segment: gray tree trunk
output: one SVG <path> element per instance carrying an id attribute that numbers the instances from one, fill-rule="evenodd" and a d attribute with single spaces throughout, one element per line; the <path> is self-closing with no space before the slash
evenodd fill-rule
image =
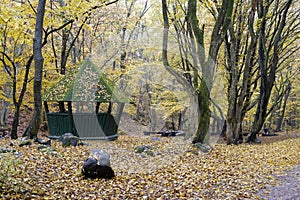
<path id="1" fill-rule="evenodd" d="M 34 57 L 35 68 L 34 85 L 34 113 L 31 121 L 29 127 L 29 134 L 30 138 L 34 138 L 37 137 L 38 131 L 40 126 L 42 115 L 42 97 L 41 93 L 42 85 L 42 74 L 44 59 L 42 53 L 43 28 L 45 9 L 46 0 L 39 0 L 38 4 L 36 20 L 35 34 L 33 47 Z"/>
<path id="2" fill-rule="evenodd" d="M 284 100 L 282 110 L 278 119 L 276 119 L 276 129 L 274 130 L 278 131 L 281 131 L 282 127 L 283 121 L 285 114 L 287 103 L 291 90 L 291 84 L 289 83 L 285 91 L 284 98 Z"/>
<path id="3" fill-rule="evenodd" d="M 258 99 L 258 103 L 253 123 L 250 134 L 247 139 L 247 142 L 257 142 L 257 135 L 261 129 L 265 121 L 267 114 L 267 110 L 269 101 L 275 80 L 276 71 L 278 67 L 279 55 L 279 51 L 284 42 L 281 39 L 284 28 L 286 23 L 287 15 L 289 9 L 293 1 L 294 0 L 288 0 L 281 11 L 281 16 L 277 30 L 275 30 L 273 36 L 275 41 L 267 47 L 267 39 L 267 15 L 269 10 L 270 2 L 267 3 L 262 0 L 258 0 L 258 16 L 261 21 L 261 24 L 259 28 L 259 45 L 258 49 L 259 55 L 259 59 L 260 75 L 261 75 L 260 82 L 260 94 Z M 272 48 L 273 54 L 270 60 L 270 54 Z"/>
<path id="4" fill-rule="evenodd" d="M 210 120 L 210 94 L 213 84 L 214 73 L 219 49 L 224 39 L 224 35 L 228 29 L 228 28 L 231 23 L 234 1 L 232 0 L 223 0 L 212 32 L 208 55 L 207 59 L 205 57 L 204 34 L 204 30 L 199 28 L 197 17 L 197 0 L 189 0 L 188 5 L 188 9 L 187 18 L 191 25 L 192 31 L 197 43 L 197 50 L 198 60 L 201 65 L 202 73 L 202 78 L 200 84 L 198 95 L 198 102 L 199 110 L 200 114 L 198 127 L 195 138 L 193 139 L 193 143 L 204 143 L 206 136 L 209 132 Z M 190 35 L 191 39 L 192 37 L 191 33 Z"/>
<path id="5" fill-rule="evenodd" d="M 247 27 L 249 31 L 250 44 L 240 44 L 242 41 L 236 37 L 241 37 L 243 30 L 241 18 L 242 16 L 241 9 L 238 17 L 238 21 L 237 30 L 234 30 L 233 26 L 229 26 L 229 36 L 231 37 L 226 38 L 227 54 L 228 59 L 229 83 L 228 101 L 229 105 L 227 115 L 227 129 L 226 134 L 227 144 L 236 144 L 240 141 L 242 141 L 242 123 L 246 112 L 245 107 L 248 107 L 249 100 L 251 96 L 250 90 L 251 84 L 252 73 L 252 69 L 254 65 L 254 57 L 256 50 L 257 38 L 254 32 L 254 21 L 255 9 L 253 6 L 249 14 L 249 18 Z M 243 47 L 244 49 L 245 58 L 240 58 L 240 51 Z M 244 66 L 240 66 L 240 59 L 245 59 Z M 241 69 L 243 69 L 242 74 L 242 78 L 240 73 Z M 243 84 L 239 87 L 238 81 L 239 82 Z M 245 42 L 248 43 L 247 39 Z"/>

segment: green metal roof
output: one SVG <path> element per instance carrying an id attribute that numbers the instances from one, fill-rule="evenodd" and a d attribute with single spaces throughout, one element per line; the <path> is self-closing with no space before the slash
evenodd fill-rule
<path id="1" fill-rule="evenodd" d="M 43 100 L 48 102 L 59 101 L 66 101 L 95 102 L 126 102 L 126 98 L 123 97 L 116 86 L 114 82 L 109 79 L 106 75 L 100 72 L 96 65 L 89 60 L 85 60 L 81 65 L 79 69 L 69 73 L 59 81 L 55 84 L 47 91 L 43 94 Z"/>

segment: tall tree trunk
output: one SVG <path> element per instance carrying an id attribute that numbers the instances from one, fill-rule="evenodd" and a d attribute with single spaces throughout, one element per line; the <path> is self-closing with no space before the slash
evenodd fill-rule
<path id="1" fill-rule="evenodd" d="M 258 54 L 261 79 L 260 84 L 260 94 L 258 99 L 258 103 L 253 124 L 251 130 L 251 132 L 247 139 L 247 142 L 259 142 L 256 136 L 261 129 L 265 121 L 267 114 L 267 110 L 269 101 L 275 80 L 275 76 L 278 66 L 279 56 L 278 58 L 280 48 L 283 44 L 283 41 L 281 41 L 282 32 L 283 32 L 287 17 L 287 13 L 293 1 L 294 0 L 288 0 L 279 14 L 282 14 L 279 23 L 277 30 L 274 31 L 274 41 L 271 45 L 267 47 L 266 34 L 267 18 L 270 2 L 266 3 L 262 0 L 258 0 L 258 16 L 261 21 L 261 24 L 259 28 L 259 45 L 258 49 L 259 55 Z M 273 54 L 271 60 L 269 54 L 272 48 Z"/>
<path id="2" fill-rule="evenodd" d="M 15 104 L 15 110 L 12 124 L 11 137 L 11 139 L 16 139 L 18 138 L 17 131 L 18 133 L 19 120 L 20 110 L 20 106 L 18 105 L 16 106 Z"/>
<path id="3" fill-rule="evenodd" d="M 13 75 L 13 83 L 12 90 L 13 102 L 15 110 L 14 116 L 12 124 L 11 139 L 16 139 L 18 138 L 18 134 L 17 134 L 19 122 L 20 108 L 22 104 L 23 98 L 27 89 L 27 85 L 28 81 L 30 67 L 33 60 L 33 56 L 30 56 L 25 66 L 25 72 L 23 80 L 22 88 L 20 92 L 18 99 L 17 96 L 17 79 L 16 81 L 17 71 L 16 64 L 13 62 L 11 62 L 12 65 L 14 70 Z"/>
<path id="4" fill-rule="evenodd" d="M 283 106 L 282 110 L 278 119 L 276 119 L 276 129 L 274 130 L 278 131 L 281 131 L 282 127 L 283 121 L 285 114 L 287 103 L 291 90 L 291 83 L 289 83 L 285 91 L 284 98 Z"/>
<path id="5" fill-rule="evenodd" d="M 191 44 L 191 49 L 189 53 L 192 55 L 192 62 L 186 64 L 193 65 L 191 67 L 193 71 L 193 76 L 186 76 L 187 74 L 183 76 L 169 66 L 168 57 L 168 36 L 169 26 L 168 9 L 166 0 L 162 0 L 162 7 L 164 27 L 163 38 L 163 48 L 162 57 L 164 66 L 189 92 L 193 101 L 197 102 L 198 125 L 196 133 L 192 143 L 203 143 L 209 130 L 210 122 L 210 93 L 212 88 L 215 68 L 218 52 L 223 40 L 223 36 L 227 29 L 229 24 L 230 24 L 234 0 L 223 0 L 217 18 L 211 37 L 208 55 L 207 57 L 205 53 L 204 36 L 204 26 L 200 29 L 197 14 L 198 7 L 197 6 L 197 0 L 188 0 L 188 7 L 186 16 L 187 28 L 185 31 L 187 31 L 188 42 Z M 198 80 L 200 68 L 201 65 L 202 76 L 199 84 Z M 183 55 L 184 51 L 180 51 L 181 55 Z M 181 60 L 187 59 L 185 57 Z M 179 49 L 183 50 L 184 48 Z"/>
<path id="6" fill-rule="evenodd" d="M 235 31 L 231 25 L 229 28 L 229 37 L 226 38 L 227 54 L 228 60 L 229 82 L 229 86 L 228 99 L 229 105 L 227 115 L 227 126 L 228 126 L 226 134 L 227 144 L 237 144 L 242 142 L 242 125 L 246 110 L 243 108 L 248 107 L 248 101 L 251 95 L 250 92 L 252 74 L 251 74 L 254 63 L 254 56 L 256 51 L 257 39 L 256 35 L 255 35 L 253 26 L 254 26 L 255 7 L 254 5 L 249 14 L 247 28 L 248 26 L 249 33 L 245 42 L 248 43 L 248 37 L 250 38 L 250 44 L 245 44 L 245 46 L 241 46 L 240 42 L 241 35 L 243 34 L 242 19 L 241 20 L 242 15 L 241 10 L 238 16 L 238 30 Z M 245 56 L 244 58 L 240 54 L 243 47 Z M 244 66 L 239 64 L 241 59 L 244 60 L 245 58 Z M 240 88 L 238 82 L 242 82 L 242 86 Z M 255 1 L 252 1 L 253 6 L 255 3 Z M 242 81 L 241 78 L 241 69 L 242 71 Z M 240 5 L 237 5 L 237 9 Z"/>
<path id="7" fill-rule="evenodd" d="M 227 59 L 229 75 L 228 101 L 227 124 L 226 138 L 227 144 L 230 144 L 235 143 L 237 132 L 237 124 L 239 120 L 237 115 L 239 110 L 239 108 L 237 104 L 238 92 L 238 65 L 237 67 L 238 59 L 239 47 L 237 43 L 236 35 L 235 35 L 233 26 L 229 26 L 229 36 L 227 36 L 225 41 L 227 49 Z M 230 42 L 229 40 L 230 37 Z"/>
<path id="8" fill-rule="evenodd" d="M 62 44 L 61 57 L 60 70 L 60 74 L 65 75 L 66 71 L 67 57 L 68 59 L 67 50 L 67 44 L 69 37 L 69 31 L 65 29 L 63 29 L 62 32 Z"/>
<path id="9" fill-rule="evenodd" d="M 29 134 L 30 138 L 34 138 L 37 137 L 38 131 L 40 126 L 42 114 L 42 98 L 41 94 L 42 84 L 42 72 L 44 60 L 42 53 L 42 48 L 43 30 L 43 26 L 46 0 L 39 0 L 38 4 L 36 20 L 35 34 L 33 47 L 34 57 L 35 66 L 34 87 L 34 113 L 31 121 L 29 127 Z"/>
<path id="10" fill-rule="evenodd" d="M 204 79 L 202 79 L 200 85 L 200 89 L 198 95 L 198 104 L 200 113 L 198 129 L 197 130 L 195 138 L 193 139 L 193 143 L 199 143 L 197 142 L 204 143 L 205 141 L 205 136 L 206 138 L 208 131 L 209 133 L 210 120 L 211 112 L 209 106 L 210 108 L 210 91 Z"/>
<path id="11" fill-rule="evenodd" d="M 198 51 L 197 53 L 199 62 L 201 64 L 202 74 L 202 78 L 200 84 L 198 95 L 198 99 L 199 111 L 200 114 L 198 127 L 195 138 L 193 139 L 193 143 L 203 143 L 208 141 L 204 141 L 209 131 L 210 121 L 210 93 L 213 85 L 214 73 L 219 49 L 224 39 L 223 35 L 227 32 L 228 28 L 231 23 L 234 1 L 232 0 L 223 0 L 212 32 L 208 55 L 205 59 L 204 32 L 204 28 L 200 29 L 197 18 L 197 0 L 189 0 L 188 5 L 188 10 L 187 17 L 191 25 L 192 30 L 197 43 Z"/>

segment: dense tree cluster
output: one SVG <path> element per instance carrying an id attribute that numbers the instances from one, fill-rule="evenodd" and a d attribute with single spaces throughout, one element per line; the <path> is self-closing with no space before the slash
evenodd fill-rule
<path id="1" fill-rule="evenodd" d="M 0 86 L 1 90 L 0 97 L 0 124 L 4 127 L 8 122 L 8 116 L 12 114 L 11 138 L 16 139 L 18 135 L 20 112 L 25 109 L 32 110 L 33 116 L 24 134 L 36 138 L 42 118 L 42 105 L 41 94 L 54 82 L 74 69 L 77 65 L 87 58 L 93 58 L 100 70 L 106 73 L 115 81 L 119 83 L 121 91 L 131 90 L 129 113 L 138 121 L 151 125 L 154 131 L 158 119 L 157 113 L 166 110 L 163 117 L 166 121 L 164 126 L 170 129 L 184 129 L 188 127 L 188 123 L 197 125 L 194 135 L 193 143 L 209 143 L 208 132 L 219 132 L 223 129 L 228 144 L 236 144 L 244 140 L 248 142 L 259 142 L 256 136 L 264 126 L 274 131 L 290 128 L 299 128 L 300 123 L 299 96 L 299 32 L 300 28 L 299 15 L 299 2 L 294 0 L 224 0 L 220 1 L 172 0 L 165 0 L 154 2 L 148 0 L 56 1 L 31 0 L 27 1 L 16 1 L 4 0 L 0 11 L 0 71 L 1 75 Z M 158 83 L 155 78 L 165 73 L 170 73 L 174 79 L 167 79 L 168 84 Z M 221 81 L 225 86 L 225 96 L 215 98 L 220 92 L 218 85 Z M 186 119 L 192 104 L 195 109 L 194 119 Z M 131 82 L 140 83 L 140 88 L 131 88 Z M 179 86 L 187 93 L 188 97 L 180 93 Z M 244 132 L 248 132 L 247 138 L 243 138 Z M 157 66 L 163 65 L 165 72 Z M 153 105 L 157 105 L 160 109 L 154 109 Z M 183 103 L 185 98 L 190 104 Z"/>

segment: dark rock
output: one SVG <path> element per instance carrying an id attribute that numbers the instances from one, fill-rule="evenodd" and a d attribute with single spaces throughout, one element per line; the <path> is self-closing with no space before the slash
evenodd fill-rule
<path id="1" fill-rule="evenodd" d="M 148 157 L 143 153 L 142 153 L 139 155 L 143 158 L 144 158 Z"/>
<path id="2" fill-rule="evenodd" d="M 37 149 L 40 150 L 45 149 L 49 147 L 48 145 L 39 145 Z"/>
<path id="3" fill-rule="evenodd" d="M 261 135 L 265 137 L 266 136 L 275 136 L 279 135 L 275 133 L 271 133 L 267 132 L 268 133 L 264 133 Z"/>
<path id="4" fill-rule="evenodd" d="M 89 158 L 84 162 L 82 171 L 84 175 L 85 173 L 85 175 L 88 174 L 93 174 L 96 170 L 97 164 L 98 166 L 97 162 L 99 162 L 94 158 Z"/>
<path id="5" fill-rule="evenodd" d="M 159 141 L 161 139 L 157 137 L 154 137 L 150 139 L 153 141 Z"/>
<path id="6" fill-rule="evenodd" d="M 167 131 L 160 131 L 159 134 L 161 134 L 162 137 L 172 137 L 176 136 L 177 131 L 169 130 L 165 130 Z"/>
<path id="7" fill-rule="evenodd" d="M 63 146 L 65 147 L 70 146 L 74 146 L 74 147 L 78 145 L 79 141 L 79 139 L 76 135 L 75 137 L 72 133 L 66 133 L 62 135 L 59 139 L 59 141 L 61 141 Z"/>
<path id="8" fill-rule="evenodd" d="M 12 140 L 9 145 L 12 147 L 14 146 L 14 144 Z"/>
<path id="9" fill-rule="evenodd" d="M 110 166 L 110 156 L 105 150 L 101 149 L 94 149 L 90 151 L 90 157 L 91 157 L 97 160 L 97 164 L 99 165 L 106 166 Z"/>
<path id="10" fill-rule="evenodd" d="M 100 159 L 99 160 L 93 157 L 90 157 L 83 163 L 82 172 L 83 175 L 88 178 L 105 178 L 109 179 L 114 177 L 116 175 L 110 166 L 109 155 L 106 151 L 99 151 L 99 153 L 102 152 L 102 155 L 97 154 L 93 154 L 90 156 L 93 156 L 98 155 L 96 156 Z"/>
<path id="11" fill-rule="evenodd" d="M 150 156 L 154 156 L 154 152 L 150 150 L 145 150 L 144 152 L 145 154 Z"/>
<path id="12" fill-rule="evenodd" d="M 243 142 L 242 138 L 241 140 L 240 138 L 237 142 L 237 144 L 242 144 Z"/>
<path id="13" fill-rule="evenodd" d="M 43 140 L 39 138 L 35 138 L 34 141 L 36 143 L 43 145 L 51 146 L 51 140 L 50 139 L 46 141 L 43 141 Z"/>
<path id="14" fill-rule="evenodd" d="M 261 142 L 257 137 L 254 142 L 256 144 L 261 144 Z"/>
<path id="15" fill-rule="evenodd" d="M 12 152 L 16 152 L 16 150 L 11 148 L 5 147 L 0 149 L 0 153 L 7 153 Z"/>
<path id="16" fill-rule="evenodd" d="M 153 131 L 144 131 L 144 135 L 146 135 L 157 134 L 157 132 Z"/>
<path id="17" fill-rule="evenodd" d="M 90 144 L 88 142 L 82 141 L 78 143 L 78 146 L 90 146 Z"/>

